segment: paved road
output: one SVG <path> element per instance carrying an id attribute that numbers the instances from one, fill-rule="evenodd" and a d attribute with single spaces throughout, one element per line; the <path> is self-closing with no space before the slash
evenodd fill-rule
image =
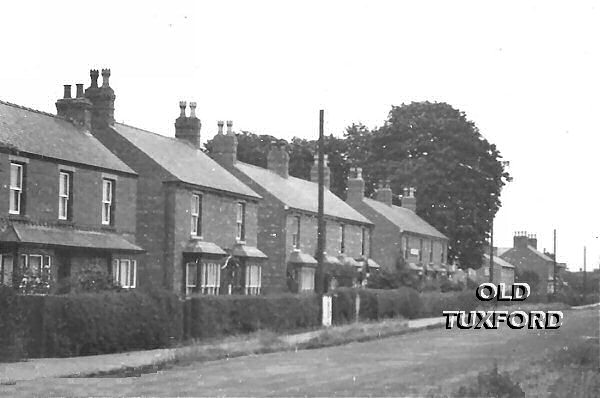
<path id="1" fill-rule="evenodd" d="M 586 336 L 598 336 L 599 329 L 598 309 L 566 311 L 563 325 L 560 329 L 550 331 L 512 330 L 505 327 L 500 330 L 431 330 L 375 341 L 321 349 L 279 353 L 203 363 L 173 368 L 159 373 L 127 378 L 55 379 L 20 382 L 13 386 L 0 386 L 0 395 L 11 396 L 149 396 L 384 396 L 421 396 L 439 386 L 457 386 L 484 369 L 489 369 L 496 359 L 500 369 L 515 373 L 550 353 Z"/>

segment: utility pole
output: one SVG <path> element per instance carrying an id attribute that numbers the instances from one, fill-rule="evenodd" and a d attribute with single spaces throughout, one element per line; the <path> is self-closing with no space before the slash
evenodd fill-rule
<path id="1" fill-rule="evenodd" d="M 556 229 L 554 229 L 553 234 L 553 241 L 554 247 L 553 252 L 554 250 L 553 263 L 553 293 L 556 294 L 557 292 L 557 266 L 556 245 Z"/>
<path id="2" fill-rule="evenodd" d="M 489 273 L 489 282 L 492 283 L 494 282 L 493 277 L 494 269 L 493 265 L 494 261 L 494 252 L 493 247 L 494 249 L 493 234 L 493 218 L 492 221 L 491 225 L 490 242 L 490 251 L 489 258 L 490 256 Z"/>
<path id="3" fill-rule="evenodd" d="M 586 256 L 587 258 L 586 250 L 586 246 L 584 246 L 584 250 L 583 267 L 583 296 L 584 302 L 585 304 L 586 290 Z"/>
<path id="4" fill-rule="evenodd" d="M 322 295 L 325 290 L 324 281 L 325 283 L 324 272 L 324 256 L 323 256 L 325 244 L 324 206 L 324 130 L 324 110 L 320 110 L 319 119 L 319 135 L 317 152 L 318 160 L 318 225 L 317 248 L 316 258 L 317 262 L 316 279 L 317 284 L 316 289 L 317 294 Z"/>

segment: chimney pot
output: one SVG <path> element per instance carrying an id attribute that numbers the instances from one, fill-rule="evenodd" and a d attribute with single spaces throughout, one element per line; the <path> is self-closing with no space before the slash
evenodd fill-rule
<path id="1" fill-rule="evenodd" d="M 83 84 L 76 84 L 76 98 L 83 98 L 84 96 Z"/>
<path id="2" fill-rule="evenodd" d="M 110 73 L 111 75 L 110 69 L 102 69 L 102 74 L 103 82 L 102 87 L 110 87 L 109 83 Z"/>
<path id="3" fill-rule="evenodd" d="M 185 101 L 181 101 L 179 102 L 180 112 L 180 117 L 186 118 L 186 110 L 187 102 Z"/>
<path id="4" fill-rule="evenodd" d="M 232 135 L 233 133 L 232 127 L 233 125 L 233 121 L 229 120 L 228 122 L 227 120 L 227 133 L 228 135 Z"/>
<path id="5" fill-rule="evenodd" d="M 217 122 L 218 128 L 218 134 L 223 134 L 223 129 L 224 123 L 223 121 L 219 121 Z"/>
<path id="6" fill-rule="evenodd" d="M 98 81 L 99 74 L 98 70 L 93 69 L 91 70 L 90 71 L 91 83 L 91 87 L 94 88 L 98 88 L 98 84 L 97 79 Z"/>
<path id="7" fill-rule="evenodd" d="M 64 85 L 64 94 L 63 98 L 66 99 L 70 99 L 71 97 L 71 85 Z"/>
<path id="8" fill-rule="evenodd" d="M 190 105 L 190 117 L 195 118 L 196 118 L 196 114 L 195 112 L 197 105 L 197 103 L 195 102 L 190 102 L 189 107 Z"/>

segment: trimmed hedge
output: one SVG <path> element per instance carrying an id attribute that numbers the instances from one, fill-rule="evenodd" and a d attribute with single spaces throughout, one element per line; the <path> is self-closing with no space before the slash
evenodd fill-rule
<path id="1" fill-rule="evenodd" d="M 360 295 L 360 309 L 359 316 L 360 320 L 380 320 L 385 318 L 402 317 L 409 319 L 428 317 L 442 316 L 442 310 L 463 310 L 467 311 L 474 310 L 479 302 L 473 292 L 449 292 L 445 293 L 435 292 L 429 292 L 419 293 L 414 289 L 407 287 L 402 287 L 398 289 L 385 290 L 373 289 L 361 289 L 341 288 L 333 292 L 333 306 L 332 317 L 335 324 L 347 323 L 355 320 L 355 302 L 356 294 Z"/>
<path id="2" fill-rule="evenodd" d="M 186 323 L 186 337 L 199 339 L 222 336 L 248 333 L 263 329 L 278 332 L 296 330 L 320 325 L 320 300 L 317 295 L 295 294 L 283 294 L 279 295 L 259 296 L 194 296 L 186 302 L 186 315 L 189 319 Z"/>
<path id="3" fill-rule="evenodd" d="M 132 291 L 117 293 L 113 292 L 64 295 L 60 296 L 19 296 L 14 308 L 25 315 L 19 329 L 24 341 L 25 355 L 32 357 L 61 357 L 100 354 L 165 347 L 182 340 L 183 330 L 183 318 L 182 307 L 177 296 L 167 293 L 157 292 L 150 294 Z"/>

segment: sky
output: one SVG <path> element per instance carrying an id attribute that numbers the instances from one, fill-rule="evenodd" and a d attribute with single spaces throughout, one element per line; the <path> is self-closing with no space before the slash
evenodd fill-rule
<path id="1" fill-rule="evenodd" d="M 12 1 L 3 4 L 0 19 L 1 54 L 0 59 L 0 99 L 55 114 L 55 101 L 63 95 L 63 84 L 89 83 L 89 69 L 111 68 L 110 82 L 116 94 L 115 119 L 172 137 L 180 100 L 195 101 L 202 124 L 203 142 L 215 135 L 217 120 L 233 120 L 234 128 L 289 139 L 295 136 L 312 139 L 318 136 L 318 111 L 325 109 L 325 133 L 340 136 L 351 123 L 362 123 L 371 129 L 383 124 L 392 106 L 424 100 L 446 102 L 463 112 L 477 125 L 484 137 L 498 147 L 514 179 L 501 194 L 502 206 L 494 221 L 495 245 L 510 248 L 514 231 L 526 231 L 537 235 L 539 249 L 553 250 L 553 230 L 557 229 L 557 258 L 576 271 L 583 266 L 583 247 L 587 246 L 587 268 L 600 267 L 600 181 L 597 164 L 600 129 L 596 112 L 600 110 L 600 6 L 594 1 L 338 1 L 206 1 L 132 2 L 104 0 L 100 1 Z"/>

